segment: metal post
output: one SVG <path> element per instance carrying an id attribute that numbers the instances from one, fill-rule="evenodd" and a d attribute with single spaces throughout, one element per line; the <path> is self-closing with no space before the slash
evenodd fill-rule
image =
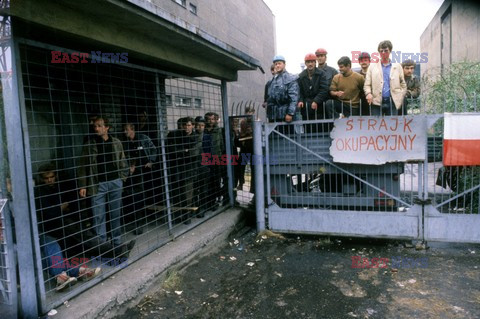
<path id="1" fill-rule="evenodd" d="M 262 121 L 253 121 L 254 134 L 253 138 L 254 146 L 254 155 L 252 161 L 252 165 L 256 165 L 255 168 L 255 199 L 256 211 L 257 231 L 259 232 L 265 229 L 265 210 L 264 181 L 263 159 L 262 144 Z"/>
<path id="2" fill-rule="evenodd" d="M 221 85 L 221 90 L 222 106 L 224 122 L 225 138 L 225 145 L 227 158 L 231 159 L 231 149 L 230 132 L 230 128 L 228 108 L 227 88 L 227 84 L 225 80 L 222 80 Z M 229 201 L 231 206 L 235 205 L 234 204 L 233 187 L 233 167 L 230 163 L 232 162 L 230 161 L 227 167 L 228 187 Z"/>
<path id="3" fill-rule="evenodd" d="M 166 152 L 165 137 L 166 139 L 165 132 L 166 124 L 164 115 L 163 114 L 164 109 L 161 102 L 162 100 L 161 90 L 159 78 L 159 74 L 157 72 L 155 75 L 156 88 L 157 104 L 157 122 L 159 126 L 159 133 L 163 172 L 165 189 L 166 198 L 167 216 L 167 220 L 169 232 L 171 236 L 172 226 L 172 213 L 170 199 L 169 189 L 168 172 Z"/>
<path id="4" fill-rule="evenodd" d="M 36 214 L 31 211 L 30 200 L 31 196 L 27 181 L 32 177 L 26 173 L 31 170 L 27 166 L 27 155 L 28 139 L 27 130 L 23 129 L 26 124 L 26 117 L 25 110 L 21 108 L 21 103 L 23 95 L 21 91 L 23 89 L 21 76 L 19 52 L 18 44 L 16 42 L 11 48 L 11 60 L 12 80 L 8 91 L 4 85 L 5 126 L 6 130 L 10 173 L 12 188 L 12 198 L 11 207 L 16 221 L 15 234 L 16 232 L 18 267 L 20 281 L 22 312 L 22 316 L 28 318 L 33 318 L 38 317 L 37 282 L 35 275 L 35 264 L 36 260 L 34 252 L 34 239 L 32 235 L 32 216 Z"/>

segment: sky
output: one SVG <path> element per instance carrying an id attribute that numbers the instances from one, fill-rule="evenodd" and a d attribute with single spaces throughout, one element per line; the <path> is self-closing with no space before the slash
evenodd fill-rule
<path id="1" fill-rule="evenodd" d="M 338 0 L 264 0 L 275 16 L 276 26 L 276 53 L 284 56 L 287 64 L 287 71 L 298 74 L 301 70 L 300 64 L 304 61 L 304 56 L 308 53 L 314 53 L 317 48 L 324 48 L 328 51 L 327 64 L 336 68 L 338 59 L 342 56 L 348 56 L 352 59 L 352 51 L 366 51 L 371 54 L 377 51 L 378 43 L 384 40 L 390 40 L 393 45 L 393 51 L 400 51 L 404 53 L 420 53 L 420 37 L 442 4 L 444 0 L 405 0 L 401 1 L 375 0 L 364 1 Z M 356 63 L 351 67 L 359 67 Z"/>

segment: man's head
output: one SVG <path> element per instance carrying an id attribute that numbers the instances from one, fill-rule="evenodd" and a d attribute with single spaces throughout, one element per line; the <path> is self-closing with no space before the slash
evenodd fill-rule
<path id="1" fill-rule="evenodd" d="M 308 53 L 305 57 L 304 59 L 307 70 L 311 72 L 315 70 L 316 64 L 316 55 L 312 53 Z"/>
<path id="2" fill-rule="evenodd" d="M 338 60 L 338 64 L 340 73 L 344 75 L 351 71 L 351 61 L 349 57 L 345 56 L 343 56 Z"/>
<path id="3" fill-rule="evenodd" d="M 275 74 L 277 74 L 281 73 L 285 70 L 286 62 L 285 58 L 281 55 L 276 55 L 273 59 L 273 63 L 275 67 Z"/>
<path id="4" fill-rule="evenodd" d="M 387 61 L 389 58 L 391 51 L 392 53 L 393 46 L 391 42 L 392 41 L 386 40 L 382 41 L 381 41 L 378 46 L 378 51 L 383 61 Z"/>
<path id="5" fill-rule="evenodd" d="M 359 65 L 360 63 L 361 68 L 365 70 L 366 69 L 369 67 L 371 58 L 370 59 L 370 54 L 367 52 L 363 52 L 359 55 L 358 60 Z"/>
<path id="6" fill-rule="evenodd" d="M 411 60 L 405 60 L 402 64 L 402 66 L 405 78 L 406 77 L 411 77 L 415 69 L 416 64 L 415 61 Z"/>
<path id="7" fill-rule="evenodd" d="M 200 116 L 197 116 L 195 119 L 195 130 L 199 133 L 203 133 L 205 128 L 205 121 L 204 117 Z"/>
<path id="8" fill-rule="evenodd" d="M 125 124 L 124 125 L 124 131 L 125 135 L 128 139 L 133 140 L 135 137 L 135 125 L 132 123 L 127 123 Z"/>
<path id="9" fill-rule="evenodd" d="M 93 125 L 95 133 L 98 136 L 106 140 L 107 138 L 108 140 L 108 132 L 110 128 L 110 125 L 108 119 L 104 117 L 98 116 L 94 121 Z"/>
<path id="10" fill-rule="evenodd" d="M 56 182 L 56 170 L 55 166 L 51 163 L 47 163 L 49 164 L 44 164 L 40 166 L 38 172 L 40 179 L 43 184 L 48 185 L 52 187 Z"/>
<path id="11" fill-rule="evenodd" d="M 215 118 L 215 113 L 211 112 L 209 112 L 205 114 L 206 127 L 210 129 L 215 127 L 217 124 L 217 120 Z"/>
<path id="12" fill-rule="evenodd" d="M 271 71 L 272 76 L 276 75 L 275 74 L 275 64 L 272 64 L 270 69 Z"/>
<path id="13" fill-rule="evenodd" d="M 193 119 L 190 117 L 185 117 L 181 119 L 181 122 L 182 130 L 184 130 L 187 135 L 190 135 L 193 131 Z"/>
<path id="14" fill-rule="evenodd" d="M 315 51 L 316 59 L 318 63 L 318 66 L 321 67 L 326 63 L 327 57 L 327 53 L 328 53 L 325 48 L 320 48 Z"/>

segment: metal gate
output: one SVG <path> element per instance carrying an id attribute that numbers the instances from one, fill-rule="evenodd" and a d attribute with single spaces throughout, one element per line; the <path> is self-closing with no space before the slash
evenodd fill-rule
<path id="1" fill-rule="evenodd" d="M 429 124 L 428 141 L 425 146 L 426 160 L 414 163 L 389 163 L 381 165 L 340 164 L 334 162 L 328 150 L 331 144 L 330 131 L 333 125 L 333 120 L 297 121 L 292 124 L 280 123 L 257 124 L 255 139 L 257 154 L 264 157 L 264 176 L 257 174 L 257 190 L 264 189 L 265 206 L 257 201 L 257 221 L 260 226 L 263 215 L 266 227 L 278 232 L 423 240 L 470 242 L 480 242 L 480 216 L 478 195 L 480 184 L 478 167 L 464 167 L 442 168 L 442 113 L 433 111 L 416 116 L 425 116 Z"/>

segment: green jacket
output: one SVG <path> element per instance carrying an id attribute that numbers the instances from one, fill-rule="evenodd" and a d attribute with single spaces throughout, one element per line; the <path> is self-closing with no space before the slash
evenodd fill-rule
<path id="1" fill-rule="evenodd" d="M 212 155 L 216 155 L 220 156 L 224 154 L 225 154 L 224 137 L 224 132 L 222 128 L 218 127 L 214 127 L 213 129 L 209 131 L 210 130 L 205 129 L 204 134 L 208 134 L 212 136 Z"/>
<path id="2" fill-rule="evenodd" d="M 83 146 L 77 173 L 79 178 L 79 188 L 87 188 L 87 195 L 91 196 L 97 194 L 99 181 L 98 181 L 97 158 L 98 152 L 96 139 L 90 138 Z M 113 165 L 114 165 L 118 174 L 118 178 L 122 179 L 125 182 L 128 176 L 129 170 L 128 164 L 124 153 L 121 141 L 116 138 L 112 137 L 112 144 L 114 161 Z"/>

